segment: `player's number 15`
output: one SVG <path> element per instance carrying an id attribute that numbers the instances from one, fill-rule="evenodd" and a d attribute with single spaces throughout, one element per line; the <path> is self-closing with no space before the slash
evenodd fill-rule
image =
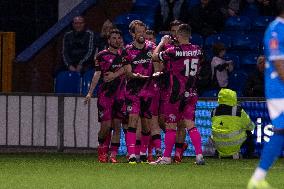
<path id="1" fill-rule="evenodd" d="M 185 75 L 187 78 L 190 74 L 190 76 L 195 76 L 197 72 L 197 66 L 199 59 L 191 59 L 191 63 L 189 60 L 190 59 L 186 59 L 185 61 L 184 59 L 184 65 L 186 66 Z"/>

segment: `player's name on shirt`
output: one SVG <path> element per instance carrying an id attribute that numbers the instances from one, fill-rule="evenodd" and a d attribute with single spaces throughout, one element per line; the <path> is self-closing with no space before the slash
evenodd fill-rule
<path id="1" fill-rule="evenodd" d="M 197 56 L 202 55 L 202 54 L 201 50 L 195 50 L 193 51 L 176 51 L 176 55 L 177 57 L 180 56 L 180 57 L 187 56 Z"/>
<path id="2" fill-rule="evenodd" d="M 151 60 L 151 58 L 147 59 L 142 59 L 131 62 L 136 65 L 138 64 L 142 64 L 149 63 Z"/>

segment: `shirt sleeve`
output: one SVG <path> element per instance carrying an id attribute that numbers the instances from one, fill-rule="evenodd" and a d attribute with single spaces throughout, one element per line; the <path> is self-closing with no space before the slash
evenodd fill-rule
<path id="1" fill-rule="evenodd" d="M 280 60 L 284 60 L 284 29 L 282 32 L 279 28 L 281 27 L 275 27 L 275 29 L 269 32 L 268 33 L 268 48 L 267 46 L 268 54 L 268 59 L 271 61 Z"/>
<path id="2" fill-rule="evenodd" d="M 175 50 L 174 47 L 172 47 L 165 50 L 166 51 L 162 51 L 158 54 L 159 56 L 159 60 L 162 61 L 169 61 L 170 59 L 175 53 L 174 54 Z"/>
<path id="3" fill-rule="evenodd" d="M 95 71 L 101 71 L 102 70 L 101 65 L 102 60 L 103 62 L 102 58 L 103 57 L 99 54 L 98 54 L 95 59 Z"/>

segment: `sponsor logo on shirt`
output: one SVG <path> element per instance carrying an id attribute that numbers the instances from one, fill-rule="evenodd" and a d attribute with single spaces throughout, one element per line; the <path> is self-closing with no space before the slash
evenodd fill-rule
<path id="1" fill-rule="evenodd" d="M 185 56 L 198 56 L 202 54 L 201 51 L 202 50 L 195 50 L 193 51 L 176 51 L 176 55 L 177 57 L 180 56 L 180 57 Z"/>

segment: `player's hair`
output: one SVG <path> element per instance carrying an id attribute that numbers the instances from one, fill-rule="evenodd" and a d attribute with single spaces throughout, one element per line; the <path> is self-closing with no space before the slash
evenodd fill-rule
<path id="1" fill-rule="evenodd" d="M 133 20 L 129 25 L 129 32 L 131 33 L 135 33 L 135 30 L 136 26 L 142 26 L 146 28 L 147 28 L 145 24 L 140 20 Z"/>
<path id="2" fill-rule="evenodd" d="M 114 28 L 115 29 L 111 29 L 109 33 L 107 35 L 107 39 L 110 39 L 111 35 L 114 34 L 120 34 L 118 35 L 122 36 L 122 32 L 118 29 Z"/>
<path id="3" fill-rule="evenodd" d="M 278 0 L 276 6 L 279 12 L 279 14 L 280 14 L 284 13 L 284 0 Z"/>
<path id="4" fill-rule="evenodd" d="M 182 35 L 186 37 L 189 37 L 191 34 L 191 27 L 187 24 L 182 24 L 178 26 L 177 34 Z"/>
<path id="5" fill-rule="evenodd" d="M 149 35 L 153 35 L 155 38 L 156 34 L 155 31 L 151 30 L 146 30 L 146 34 Z"/>
<path id="6" fill-rule="evenodd" d="M 170 28 L 172 28 L 174 26 L 178 26 L 182 24 L 183 24 L 183 22 L 179 20 L 175 20 L 170 23 Z"/>
<path id="7" fill-rule="evenodd" d="M 224 44 L 222 43 L 215 43 L 215 45 L 214 43 L 212 47 L 213 53 L 215 56 L 219 56 L 219 53 L 224 50 L 226 49 Z"/>

